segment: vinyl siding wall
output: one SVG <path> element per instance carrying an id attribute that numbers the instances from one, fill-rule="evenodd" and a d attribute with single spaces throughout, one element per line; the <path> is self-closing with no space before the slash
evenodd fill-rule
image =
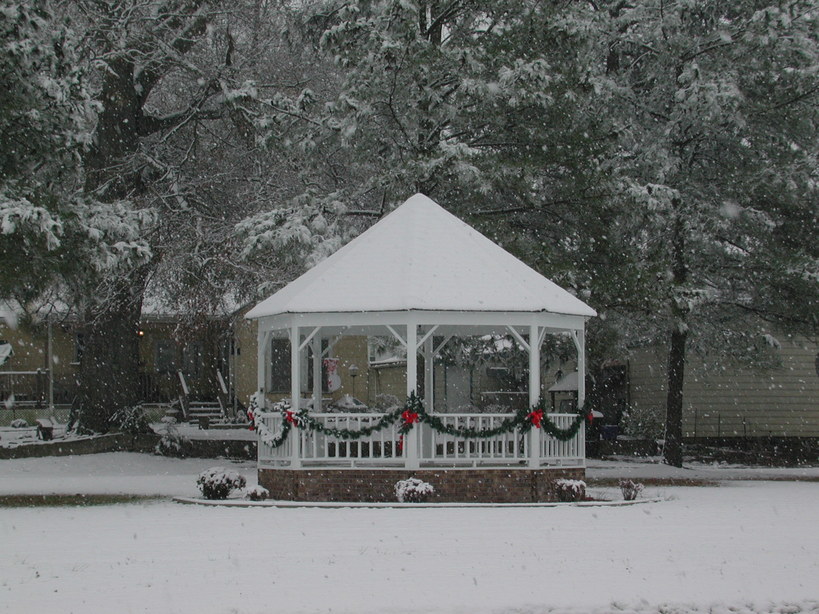
<path id="1" fill-rule="evenodd" d="M 780 338 L 782 368 L 765 371 L 735 368 L 727 369 L 721 372 L 705 371 L 701 360 L 690 355 L 686 368 L 684 391 L 684 437 L 739 437 L 788 436 L 819 437 L 819 378 L 816 365 L 817 345 L 802 339 Z M 630 402 L 633 406 L 665 408 L 666 400 L 666 372 L 667 352 L 660 348 L 636 350 L 629 360 Z"/>

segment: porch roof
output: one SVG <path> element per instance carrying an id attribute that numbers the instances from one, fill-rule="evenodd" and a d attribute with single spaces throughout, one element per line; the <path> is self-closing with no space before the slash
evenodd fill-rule
<path id="1" fill-rule="evenodd" d="M 246 318 L 255 319 L 286 314 L 312 314 L 384 312 L 485 312 L 550 313 L 585 318 L 597 315 L 593 309 L 549 280 L 422 194 L 417 194 L 342 248 L 248 312 Z"/>

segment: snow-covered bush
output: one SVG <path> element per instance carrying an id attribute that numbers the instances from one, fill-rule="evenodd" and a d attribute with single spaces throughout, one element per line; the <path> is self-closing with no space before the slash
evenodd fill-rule
<path id="1" fill-rule="evenodd" d="M 177 420 L 171 416 L 166 416 L 161 419 L 162 425 L 160 432 L 160 438 L 154 450 L 156 454 L 164 456 L 183 458 L 188 455 L 190 440 L 180 434 L 176 426 Z"/>
<path id="2" fill-rule="evenodd" d="M 29 426 L 27 421 L 26 420 L 21 418 L 18 418 L 11 421 L 10 426 L 15 429 L 26 428 Z"/>
<path id="3" fill-rule="evenodd" d="M 395 395 L 382 393 L 375 396 L 373 407 L 374 409 L 383 410 L 390 410 L 402 406 L 403 402 Z"/>
<path id="4" fill-rule="evenodd" d="M 582 500 L 585 496 L 586 483 L 581 480 L 565 479 L 560 479 L 554 480 L 554 491 L 559 501 L 564 502 L 574 502 Z"/>
<path id="5" fill-rule="evenodd" d="M 246 479 L 241 475 L 234 471 L 227 470 L 223 467 L 212 467 L 202 472 L 197 479 L 197 483 L 204 497 L 211 500 L 221 500 L 226 499 L 233 490 L 246 487 Z"/>
<path id="6" fill-rule="evenodd" d="M 624 435 L 638 439 L 654 441 L 663 438 L 665 426 L 665 410 L 654 407 L 629 407 L 624 413 L 621 421 L 621 425 Z"/>
<path id="7" fill-rule="evenodd" d="M 116 412 L 111 416 L 110 421 L 111 426 L 123 432 L 133 435 L 147 434 L 153 432 L 141 405 L 137 405 L 132 407 L 124 408 Z"/>
<path id="8" fill-rule="evenodd" d="M 265 488 L 261 486 L 257 486 L 250 489 L 248 489 L 245 495 L 245 498 L 252 501 L 263 501 L 269 499 L 269 491 Z"/>
<path id="9" fill-rule="evenodd" d="M 417 478 L 409 478 L 397 482 L 394 487 L 394 491 L 398 502 L 425 502 L 435 491 L 432 485 Z"/>
<path id="10" fill-rule="evenodd" d="M 621 490 L 624 500 L 629 501 L 635 500 L 644 488 L 644 484 L 628 479 L 621 479 L 619 482 L 619 486 Z"/>

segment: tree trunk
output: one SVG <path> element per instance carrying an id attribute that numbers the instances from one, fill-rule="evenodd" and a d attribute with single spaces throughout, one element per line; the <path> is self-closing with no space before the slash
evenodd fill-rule
<path id="1" fill-rule="evenodd" d="M 144 283 L 135 283 L 134 276 L 128 276 L 118 280 L 107 296 L 105 307 L 97 306 L 88 313 L 87 322 L 82 331 L 84 346 L 81 358 L 79 396 L 80 406 L 79 429 L 89 432 L 107 432 L 112 426 L 111 417 L 117 410 L 137 404 L 141 399 L 139 387 L 139 327 Z"/>
<path id="2" fill-rule="evenodd" d="M 85 295 L 91 297 L 85 309 L 82 330 L 84 347 L 80 364 L 79 387 L 79 428 L 84 431 L 105 432 L 111 428 L 110 418 L 118 410 L 140 402 L 138 334 L 146 272 L 137 268 L 107 274 L 107 278 L 96 281 L 99 286 L 82 288 Z M 101 200 L 133 199 L 139 196 L 142 188 L 138 175 L 127 170 L 128 157 L 138 149 L 139 139 L 137 128 L 140 111 L 139 97 L 134 86 L 133 65 L 129 60 L 111 60 L 103 84 L 101 97 L 103 108 L 99 115 L 93 146 L 86 156 L 86 189 Z"/>
<path id="3" fill-rule="evenodd" d="M 686 330 L 675 330 L 671 333 L 668 363 L 667 386 L 668 386 L 665 443 L 663 455 L 663 459 L 666 464 L 677 467 L 682 467 L 683 458 L 682 453 L 682 439 L 683 391 L 686 344 L 688 334 Z"/>
<path id="4" fill-rule="evenodd" d="M 682 467 L 683 458 L 682 445 L 683 391 L 687 336 L 688 332 L 687 316 L 690 309 L 684 294 L 685 286 L 689 279 L 689 272 L 685 255 L 686 244 L 685 227 L 681 202 L 677 199 L 671 202 L 673 211 L 671 244 L 672 250 L 673 292 L 671 298 L 671 311 L 673 322 L 670 338 L 667 379 L 666 431 L 663 459 L 666 464 L 677 467 Z"/>

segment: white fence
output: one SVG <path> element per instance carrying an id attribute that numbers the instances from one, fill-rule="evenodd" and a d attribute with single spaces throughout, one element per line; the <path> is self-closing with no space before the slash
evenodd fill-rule
<path id="1" fill-rule="evenodd" d="M 581 467 L 585 465 L 585 435 L 583 425 L 574 437 L 564 442 L 553 438 L 537 428 L 526 434 L 515 431 L 488 438 L 464 438 L 435 431 L 426 424 L 415 424 L 406 437 L 399 434 L 400 420 L 387 427 L 357 439 L 343 439 L 315 431 L 293 427 L 284 443 L 276 448 L 260 436 L 258 458 L 260 466 L 299 467 L 411 467 L 414 462 L 423 467 L 535 467 L 550 466 Z M 499 426 L 510 414 L 459 414 L 437 414 L 445 426 L 463 429 L 489 430 Z M 372 413 L 310 414 L 326 428 L 357 430 L 376 424 L 384 415 Z M 284 418 L 278 413 L 264 413 L 260 417 L 264 432 L 275 436 L 281 433 Z M 548 414 L 549 419 L 560 429 L 567 429 L 575 418 L 576 414 Z M 413 448 L 417 449 L 417 462 L 413 454 Z M 533 456 L 532 441 L 536 442 Z"/>

